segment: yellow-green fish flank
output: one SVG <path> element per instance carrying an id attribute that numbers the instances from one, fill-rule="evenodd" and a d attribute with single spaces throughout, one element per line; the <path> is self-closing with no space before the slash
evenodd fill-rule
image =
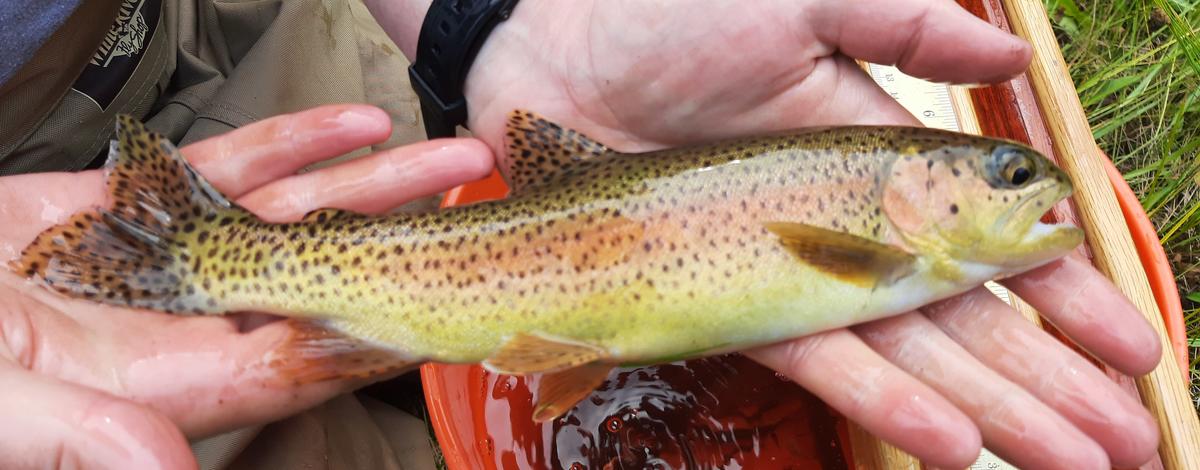
<path id="1" fill-rule="evenodd" d="M 167 312 L 212 314 L 252 310 L 305 319 L 414 361 L 481 362 L 504 372 L 549 372 L 590 364 L 641 364 L 739 349 L 901 313 L 991 280 L 1027 270 L 1063 255 L 1082 240 L 1077 228 L 1040 224 L 1037 219 L 1072 190 L 1066 176 L 1034 150 L 1015 143 L 922 128 L 846 127 L 805 130 L 639 154 L 620 153 L 529 113 L 513 112 L 507 137 L 511 166 L 502 169 L 514 192 L 508 199 L 427 213 L 371 216 L 324 209 L 290 225 L 265 223 L 229 203 L 191 170 L 171 144 L 130 119 L 121 120 L 108 180 L 114 206 L 81 214 L 41 235 L 14 266 L 67 295 Z"/>

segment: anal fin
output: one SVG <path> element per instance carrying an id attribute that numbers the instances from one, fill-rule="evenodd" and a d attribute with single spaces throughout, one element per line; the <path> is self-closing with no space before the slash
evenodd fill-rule
<path id="1" fill-rule="evenodd" d="M 289 319 L 287 322 L 293 333 L 285 342 L 267 356 L 268 365 L 279 372 L 279 377 L 291 386 L 338 379 L 365 379 L 379 377 L 404 371 L 421 364 L 421 360 L 409 357 L 397 351 L 385 349 L 340 333 L 334 328 L 312 320 Z"/>
<path id="2" fill-rule="evenodd" d="M 851 234 L 803 224 L 786 222 L 769 222 L 764 224 L 765 228 L 778 236 L 782 245 L 803 262 L 845 281 L 867 287 L 883 284 L 890 284 L 910 274 L 914 269 L 916 257 L 896 247 Z"/>
<path id="3" fill-rule="evenodd" d="M 533 417 L 536 422 L 543 422 L 551 420 L 567 412 L 601 385 L 614 367 L 612 363 L 600 362 L 592 362 L 580 366 L 544 375 L 540 379 L 537 390 L 538 396 Z"/>

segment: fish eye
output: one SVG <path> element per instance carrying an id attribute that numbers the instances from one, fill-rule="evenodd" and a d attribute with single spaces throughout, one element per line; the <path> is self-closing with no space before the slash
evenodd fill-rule
<path id="1" fill-rule="evenodd" d="M 993 168 L 998 171 L 993 173 L 999 180 L 1000 186 L 1014 188 L 1019 188 L 1029 183 L 1036 177 L 1037 171 L 1036 162 L 1018 148 L 1007 146 L 1000 146 L 993 151 Z"/>
<path id="2" fill-rule="evenodd" d="M 1021 157 L 1019 160 L 1015 159 L 1008 164 L 1005 169 L 1005 177 L 1008 182 L 1015 186 L 1021 186 L 1032 178 L 1032 169 L 1027 158 Z"/>

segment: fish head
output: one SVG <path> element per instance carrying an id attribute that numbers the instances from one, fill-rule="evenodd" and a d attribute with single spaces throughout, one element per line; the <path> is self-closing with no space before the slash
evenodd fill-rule
<path id="1" fill-rule="evenodd" d="M 1073 187 L 1066 174 L 1036 150 L 1017 143 L 993 139 L 957 135 L 953 138 L 938 139 L 936 144 L 909 147 L 892 165 L 884 182 L 883 199 L 884 211 L 903 239 L 919 250 L 934 251 L 960 262 L 981 263 L 997 267 L 1001 272 L 1016 273 L 1040 265 L 1066 254 L 1083 240 L 1082 230 L 1070 224 L 1051 224 L 1040 221 L 1052 206 L 1072 193 Z"/>

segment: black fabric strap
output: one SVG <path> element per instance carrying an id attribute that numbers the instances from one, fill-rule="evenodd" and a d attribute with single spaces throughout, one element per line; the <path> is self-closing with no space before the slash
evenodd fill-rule
<path id="1" fill-rule="evenodd" d="M 518 0 L 433 0 L 424 20 L 419 36 L 415 61 L 409 69 L 410 81 L 420 100 L 426 133 L 429 138 L 454 136 L 456 126 L 467 124 L 467 105 L 463 92 L 466 76 L 480 48 L 494 27 L 510 15 Z"/>

